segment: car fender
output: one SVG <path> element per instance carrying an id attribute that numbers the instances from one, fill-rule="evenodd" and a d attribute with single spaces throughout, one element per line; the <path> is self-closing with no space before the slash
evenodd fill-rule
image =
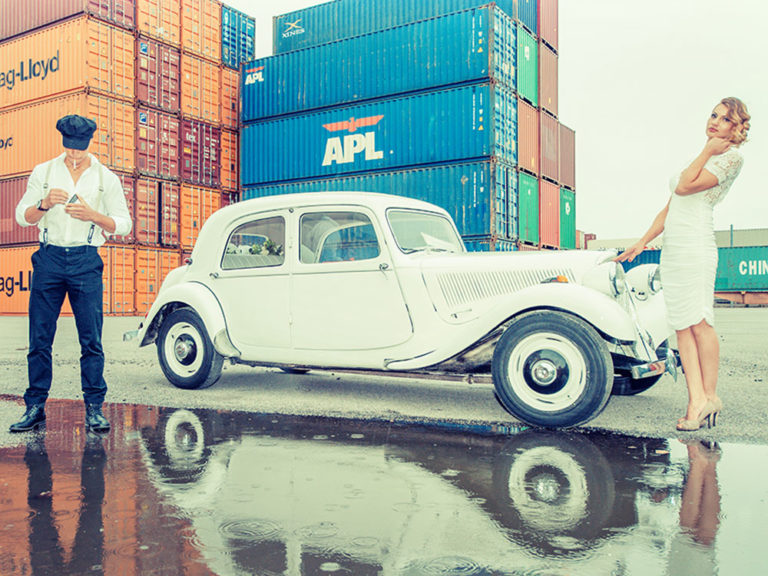
<path id="1" fill-rule="evenodd" d="M 572 283 L 557 283 L 553 282 L 528 287 L 515 293 L 495 306 L 494 315 L 509 318 L 527 310 L 536 309 L 558 309 L 580 317 L 608 336 L 620 341 L 633 342 L 638 338 L 633 320 L 626 310 L 614 299 L 593 289 Z"/>
<path id="2" fill-rule="evenodd" d="M 210 289 L 202 283 L 196 282 L 184 282 L 163 289 L 153 304 L 138 335 L 140 346 L 148 345 L 155 341 L 163 318 L 171 311 L 182 307 L 191 308 L 202 320 L 207 333 L 217 352 L 226 357 L 238 357 L 242 354 L 232 343 L 228 335 L 225 317 L 219 301 Z"/>

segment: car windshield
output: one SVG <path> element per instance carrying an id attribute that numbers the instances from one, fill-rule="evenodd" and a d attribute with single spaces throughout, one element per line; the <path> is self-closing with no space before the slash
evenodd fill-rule
<path id="1" fill-rule="evenodd" d="M 421 251 L 463 252 L 464 250 L 462 242 L 448 218 L 435 213 L 410 210 L 394 209 L 387 212 L 389 224 L 399 248 L 406 253 Z"/>

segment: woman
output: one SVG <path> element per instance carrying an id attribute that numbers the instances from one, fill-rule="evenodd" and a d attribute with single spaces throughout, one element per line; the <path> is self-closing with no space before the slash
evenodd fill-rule
<path id="1" fill-rule="evenodd" d="M 712 112 L 706 126 L 707 143 L 694 161 L 670 182 L 671 197 L 664 209 L 657 215 L 648 231 L 639 241 L 617 257 L 617 261 L 632 261 L 652 239 L 664 232 L 660 266 L 662 285 L 670 323 L 676 331 L 679 352 L 687 383 L 689 398 L 685 416 L 678 420 L 677 430 L 696 431 L 706 422 L 708 426 L 714 425 L 723 405 L 716 392 L 719 363 L 719 342 L 714 327 L 714 288 L 718 256 L 714 235 L 712 211 L 714 206 L 724 198 L 741 169 L 743 160 L 737 148 L 747 139 L 750 117 L 744 102 L 730 96 L 722 100 Z"/>

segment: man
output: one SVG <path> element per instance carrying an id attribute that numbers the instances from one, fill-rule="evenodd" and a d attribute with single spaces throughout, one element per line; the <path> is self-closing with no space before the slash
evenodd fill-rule
<path id="1" fill-rule="evenodd" d="M 33 271 L 29 307 L 28 387 L 24 395 L 26 410 L 21 420 L 9 426 L 11 432 L 29 431 L 44 424 L 46 418 L 44 409 L 52 381 L 52 347 L 58 318 L 64 299 L 68 295 L 75 319 L 81 351 L 81 385 L 86 407 L 86 428 L 96 432 L 109 432 L 110 426 L 101 409 L 107 389 L 103 376 L 104 358 L 102 344 L 103 302 L 102 261 L 97 248 L 106 241 L 103 234 L 127 235 L 130 231 L 132 224 L 121 184 L 117 176 L 99 163 L 98 159 L 87 151 L 97 124 L 90 119 L 77 115 L 67 115 L 58 121 L 56 127 L 62 136 L 64 154 L 35 167 L 29 179 L 26 191 L 16 208 L 16 220 L 22 226 L 38 225 L 40 248 L 32 256 Z"/>

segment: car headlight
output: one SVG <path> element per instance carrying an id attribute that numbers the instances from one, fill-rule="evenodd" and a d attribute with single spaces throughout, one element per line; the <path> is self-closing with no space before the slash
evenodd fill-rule
<path id="1" fill-rule="evenodd" d="M 612 267 L 609 271 L 609 280 L 611 284 L 612 291 L 614 296 L 617 296 L 626 291 L 626 276 L 622 266 L 619 263 L 611 262 Z"/>
<path id="2" fill-rule="evenodd" d="M 624 271 L 620 264 L 612 261 L 608 261 L 602 263 L 587 271 L 582 278 L 582 284 L 599 291 L 609 296 L 616 297 L 626 291 L 626 279 Z"/>
<path id="3" fill-rule="evenodd" d="M 660 271 L 660 267 L 656 266 L 655 270 L 653 272 L 650 276 L 649 282 L 649 286 L 653 294 L 660 292 L 662 288 L 661 276 Z"/>
<path id="4" fill-rule="evenodd" d="M 656 264 L 644 264 L 632 268 L 626 273 L 626 277 L 629 283 L 632 287 L 636 297 L 640 300 L 644 300 L 650 295 L 658 294 L 662 288 L 660 274 L 660 267 Z"/>

